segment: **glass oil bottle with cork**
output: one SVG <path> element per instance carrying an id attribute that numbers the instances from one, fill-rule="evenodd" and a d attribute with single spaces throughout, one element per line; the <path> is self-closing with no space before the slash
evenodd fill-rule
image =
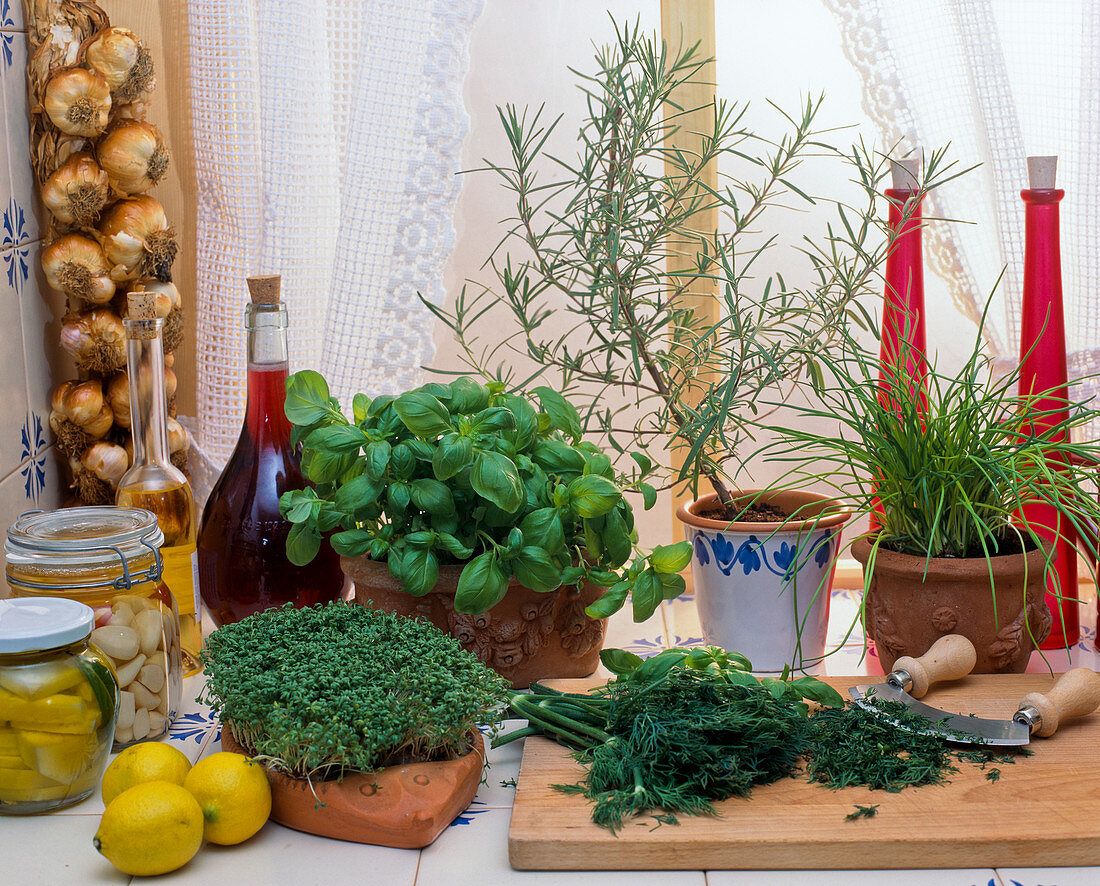
<path id="1" fill-rule="evenodd" d="M 202 669 L 198 657 L 202 645 L 201 626 L 201 602 L 197 577 L 196 541 L 197 529 L 196 505 L 190 484 L 186 476 L 170 462 L 167 429 L 167 405 L 164 386 L 163 321 L 156 316 L 153 293 L 132 293 L 127 296 L 128 316 L 124 321 L 127 338 L 127 369 L 129 383 L 133 446 L 132 466 L 119 482 L 115 503 L 120 506 L 146 509 L 155 515 L 164 539 L 161 551 L 163 562 L 162 579 L 174 598 L 179 612 L 182 664 L 186 676 Z"/>
<path id="2" fill-rule="evenodd" d="M 308 484 L 302 474 L 289 420 L 284 412 L 288 374 L 288 311 L 281 298 L 280 276 L 270 275 L 247 278 L 251 301 L 246 310 L 247 346 L 247 401 L 245 418 L 238 443 L 206 502 L 198 542 L 198 556 L 203 600 L 212 619 L 218 625 L 234 622 L 267 608 L 287 604 L 307 606 L 340 598 L 345 582 L 337 554 L 326 543 L 312 562 L 301 567 L 288 561 L 285 542 L 293 526 L 280 514 L 279 497 L 288 490 L 305 488 Z"/>

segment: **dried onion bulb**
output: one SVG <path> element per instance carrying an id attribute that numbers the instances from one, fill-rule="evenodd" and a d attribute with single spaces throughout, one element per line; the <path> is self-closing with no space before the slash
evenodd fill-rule
<path id="1" fill-rule="evenodd" d="M 110 196 L 110 188 L 108 175 L 89 153 L 79 152 L 73 155 L 53 172 L 42 186 L 41 193 L 43 202 L 57 220 L 63 224 L 90 227 L 95 225 Z"/>
<path id="2" fill-rule="evenodd" d="M 80 370 L 108 374 L 115 372 L 126 364 L 125 345 L 126 336 L 122 321 L 111 310 L 97 309 L 84 314 L 69 314 L 63 319 L 60 336 L 61 347 L 72 356 Z"/>
<path id="3" fill-rule="evenodd" d="M 42 105 L 48 117 L 59 130 L 68 135 L 92 137 L 102 133 L 107 125 L 111 108 L 110 89 L 106 81 L 100 74 L 73 66 L 56 70 L 45 85 Z"/>
<path id="4" fill-rule="evenodd" d="M 132 31 L 121 27 L 109 27 L 98 32 L 88 39 L 83 46 L 83 62 L 91 69 L 102 75 L 109 85 L 113 101 L 121 104 L 135 101 L 147 96 L 155 86 L 155 74 L 152 59 L 149 52 Z"/>
<path id="5" fill-rule="evenodd" d="M 99 225 L 103 248 L 108 260 L 112 264 L 111 275 L 115 281 L 132 280 L 140 276 L 151 276 L 163 280 L 170 279 L 170 269 L 179 248 L 160 202 L 147 195 L 123 198 L 106 212 Z"/>
<path id="6" fill-rule="evenodd" d="M 103 251 L 96 241 L 80 234 L 71 233 L 61 236 L 42 251 L 41 261 L 47 282 L 54 289 L 93 305 L 105 304 L 114 298 L 117 286 L 110 276 L 110 267 Z"/>
<path id="7" fill-rule="evenodd" d="M 57 439 L 58 449 L 66 455 L 74 455 L 83 451 L 93 441 L 103 438 L 114 424 L 113 412 L 105 399 L 101 383 L 95 379 L 82 382 L 68 381 L 59 385 L 52 394 L 49 423 Z"/>
<path id="8" fill-rule="evenodd" d="M 124 195 L 141 194 L 158 183 L 163 177 L 169 165 L 169 153 L 159 130 L 152 124 L 137 120 L 122 120 L 112 125 L 98 143 L 96 151 L 99 164 L 109 177 L 112 188 L 118 193 Z"/>

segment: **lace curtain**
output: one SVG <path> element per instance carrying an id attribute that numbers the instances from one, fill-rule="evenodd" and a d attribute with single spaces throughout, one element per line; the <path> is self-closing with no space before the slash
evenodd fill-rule
<path id="1" fill-rule="evenodd" d="M 919 3 L 899 3 L 888 0 L 822 0 L 838 21 L 846 55 L 862 77 L 864 111 L 878 124 L 885 144 L 930 148 L 951 143 L 951 154 L 965 167 L 980 163 L 981 167 L 932 195 L 928 214 L 975 222 L 971 224 L 933 224 L 927 234 L 929 265 L 948 281 L 959 312 L 976 321 L 1003 268 L 1004 274 L 991 307 L 987 339 L 991 351 L 1004 362 L 1018 360 L 1024 227 L 1020 189 L 1027 186 L 1026 155 L 1058 154 L 1058 184 L 1067 194 L 1061 206 L 1061 241 L 1069 375 L 1084 379 L 1077 395 L 1088 396 L 1100 391 L 1100 380 L 1083 378 L 1100 371 L 1100 301 L 1092 296 L 1100 284 L 1096 205 L 1100 162 L 1096 147 L 1100 118 L 1100 4 L 1082 0 L 1036 3 L 1032 0 L 923 0 Z"/>
<path id="2" fill-rule="evenodd" d="M 454 241 L 453 215 L 462 140 L 467 124 L 461 90 L 468 63 L 468 42 L 483 0 L 313 0 L 193 0 L 188 4 L 191 63 L 191 99 L 197 179 L 197 386 L 199 447 L 217 463 L 226 460 L 237 438 L 244 409 L 246 276 L 278 272 L 291 318 L 291 366 L 318 368 L 343 403 L 358 389 L 375 395 L 417 385 L 421 366 L 433 357 L 432 319 L 416 294 L 441 302 L 443 269 Z"/>

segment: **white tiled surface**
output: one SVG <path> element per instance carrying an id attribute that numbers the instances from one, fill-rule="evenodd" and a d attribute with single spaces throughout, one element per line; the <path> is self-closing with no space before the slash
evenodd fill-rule
<path id="1" fill-rule="evenodd" d="M 507 862 L 507 834 L 515 789 L 504 783 L 517 777 L 522 748 L 519 742 L 488 752 L 489 767 L 473 803 L 432 846 L 422 851 L 389 849 L 348 843 L 305 835 L 270 822 L 257 837 L 238 847 L 205 847 L 186 867 L 161 879 L 171 883 L 312 884 L 321 876 L 332 885 L 373 883 L 391 886 L 488 886 L 529 883 L 533 886 L 604 886 L 608 884 L 670 886 L 870 886 L 886 882 L 895 886 L 1092 886 L 1100 882 L 1100 868 L 851 871 L 516 872 Z M 90 841 L 103 806 L 97 795 L 74 807 L 45 816 L 0 820 L 0 871 L 15 871 L 14 879 L 0 877 L 3 884 L 125 883 L 93 849 Z M 674 644 L 676 637 L 699 644 L 701 636 L 690 595 L 662 605 L 661 613 L 645 625 L 636 625 L 622 612 L 610 621 L 607 643 L 646 656 Z M 220 750 L 219 730 L 208 709 L 194 700 L 201 687 L 201 677 L 185 680 L 181 710 L 167 739 L 193 761 Z M 827 659 L 824 671 L 834 674 L 882 674 L 876 658 L 863 655 L 859 632 Z M 1093 598 L 1081 608 L 1082 640 L 1068 658 L 1073 664 L 1100 667 L 1100 656 L 1094 648 L 1096 605 Z M 831 636 L 843 637 L 858 607 L 859 592 L 836 589 L 832 597 Z M 1065 670 L 1066 653 L 1046 653 L 1055 670 Z M 1028 670 L 1046 670 L 1037 655 Z M 0 482 L 0 507 L 3 503 L 4 484 Z M 670 624 L 683 633 L 670 633 Z"/>
<path id="2" fill-rule="evenodd" d="M 33 508 L 54 508 L 63 498 L 62 480 L 50 442 L 48 397 L 52 382 L 52 368 L 58 365 L 59 320 L 64 308 L 61 297 L 47 292 L 38 267 L 41 240 L 30 162 L 25 70 L 27 57 L 26 38 L 22 30 L 21 0 L 0 0 L 0 113 L 3 123 L 3 137 L 0 141 L 0 528 L 8 525 L 19 513 Z"/>

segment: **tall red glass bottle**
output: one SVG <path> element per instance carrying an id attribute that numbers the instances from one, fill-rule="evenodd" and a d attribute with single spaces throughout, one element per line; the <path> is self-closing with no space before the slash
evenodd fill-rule
<path id="1" fill-rule="evenodd" d="M 1035 405 L 1038 411 L 1050 413 L 1036 419 L 1035 426 L 1048 428 L 1068 418 L 1068 392 L 1059 239 L 1059 205 L 1065 191 L 1055 188 L 1057 157 L 1028 157 L 1029 188 L 1020 191 L 1025 207 L 1025 255 L 1022 299 L 1020 393 L 1025 396 L 1043 392 Z M 1053 506 L 1040 503 L 1028 505 L 1023 512 L 1025 519 L 1047 539 L 1055 542 L 1057 555 L 1052 573 L 1048 575 L 1046 601 L 1054 617 L 1051 635 L 1039 648 L 1049 649 L 1076 644 L 1079 639 L 1076 536 L 1073 527 L 1060 518 Z"/>
<path id="2" fill-rule="evenodd" d="M 284 413 L 286 380 L 288 376 L 287 312 L 279 297 L 279 276 L 248 278 L 252 301 L 247 310 L 248 350 L 247 413 L 239 440 L 206 504 L 198 540 L 198 563 L 202 598 L 217 625 L 234 622 L 256 612 L 290 602 L 300 607 L 339 598 L 345 580 L 336 553 L 325 543 L 312 563 L 297 567 L 286 558 L 285 544 L 291 525 L 279 515 L 279 496 L 286 490 L 306 487 L 291 440 L 291 426 Z"/>
<path id="3" fill-rule="evenodd" d="M 891 161 L 892 187 L 884 191 L 890 202 L 888 223 L 895 240 L 886 260 L 884 300 L 881 327 L 880 350 L 880 378 L 884 376 L 903 354 L 906 358 L 906 374 L 924 397 L 927 374 L 922 242 L 921 233 L 922 217 L 920 203 L 916 196 L 919 190 L 920 160 L 915 157 Z"/>

